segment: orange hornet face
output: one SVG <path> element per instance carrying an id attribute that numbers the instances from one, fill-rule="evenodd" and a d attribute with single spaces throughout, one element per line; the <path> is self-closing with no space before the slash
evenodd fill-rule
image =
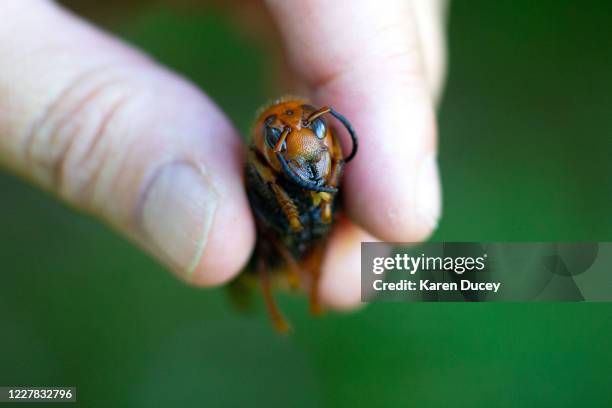
<path id="1" fill-rule="evenodd" d="M 333 139 L 326 122 L 321 116 L 309 121 L 309 116 L 318 110 L 302 99 L 288 101 L 274 105 L 265 110 L 258 118 L 254 136 L 255 145 L 272 167 L 277 171 L 283 171 L 283 165 L 279 160 L 277 153 L 281 155 L 292 173 L 307 185 L 324 186 L 330 175 L 332 158 Z"/>

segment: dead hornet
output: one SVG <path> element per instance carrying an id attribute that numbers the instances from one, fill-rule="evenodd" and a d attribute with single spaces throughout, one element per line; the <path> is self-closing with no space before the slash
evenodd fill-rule
<path id="1" fill-rule="evenodd" d="M 246 188 L 251 207 L 256 220 L 257 240 L 254 254 L 251 260 L 251 270 L 257 274 L 261 284 L 267 308 L 276 329 L 284 333 L 290 328 L 275 304 L 271 291 L 271 271 L 285 271 L 288 285 L 295 289 L 300 283 L 300 277 L 305 276 L 310 286 L 310 309 L 313 314 L 319 314 L 321 310 L 318 294 L 322 258 L 327 238 L 333 222 L 337 196 L 344 165 L 356 156 L 358 144 L 355 132 L 346 118 L 330 107 L 316 108 L 304 99 L 286 97 L 265 108 L 258 117 L 252 131 L 252 143 L 249 150 L 246 168 Z M 352 140 L 352 150 L 348 156 L 344 157 L 338 135 L 323 117 L 328 113 L 344 125 Z"/>

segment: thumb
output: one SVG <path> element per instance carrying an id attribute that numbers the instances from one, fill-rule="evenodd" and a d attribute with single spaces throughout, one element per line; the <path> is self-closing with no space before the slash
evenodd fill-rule
<path id="1" fill-rule="evenodd" d="M 98 216 L 140 245 L 181 277 L 196 284 L 211 285 L 225 281 L 238 272 L 247 260 L 254 241 L 254 231 L 241 179 L 241 145 L 234 129 L 213 103 L 188 83 L 153 63 L 149 59 L 69 14 L 51 2 L 40 0 L 4 0 L 0 5 L 4 22 L 0 27 L 0 132 L 0 164 L 56 194 L 69 204 Z"/>

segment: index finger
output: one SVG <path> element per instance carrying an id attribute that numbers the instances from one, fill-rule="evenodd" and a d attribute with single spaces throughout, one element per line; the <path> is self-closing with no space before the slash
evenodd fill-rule
<path id="1" fill-rule="evenodd" d="M 286 42 L 290 59 L 296 71 L 312 90 L 314 98 L 322 104 L 330 105 L 351 120 L 360 137 L 360 150 L 356 158 L 347 167 L 344 180 L 347 210 L 353 220 L 380 239 L 388 241 L 417 241 L 426 238 L 436 226 L 440 215 L 440 188 L 436 157 L 436 130 L 434 108 L 424 71 L 421 50 L 411 2 L 404 0 L 389 0 L 382 7 L 379 2 L 342 0 L 331 2 L 320 0 L 293 2 L 269 0 L 270 10 L 277 20 Z"/>

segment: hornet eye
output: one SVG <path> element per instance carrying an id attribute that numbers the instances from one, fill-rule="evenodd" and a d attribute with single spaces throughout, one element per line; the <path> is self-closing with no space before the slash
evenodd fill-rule
<path id="1" fill-rule="evenodd" d="M 273 127 L 265 126 L 264 130 L 265 134 L 265 139 L 266 143 L 270 148 L 274 148 L 279 139 L 281 132 L 279 129 Z"/>
<path id="2" fill-rule="evenodd" d="M 325 137 L 326 131 L 326 125 L 323 119 L 321 118 L 317 118 L 312 122 L 311 127 L 312 131 L 314 132 L 318 139 L 322 139 Z"/>

